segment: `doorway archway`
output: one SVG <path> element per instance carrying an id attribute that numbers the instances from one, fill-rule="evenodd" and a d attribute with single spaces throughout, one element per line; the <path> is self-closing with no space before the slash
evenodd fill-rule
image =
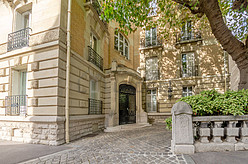
<path id="1" fill-rule="evenodd" d="M 121 84 L 119 87 L 119 124 L 121 125 L 125 124 L 129 124 L 136 123 L 136 90 L 133 86 L 125 84 Z"/>

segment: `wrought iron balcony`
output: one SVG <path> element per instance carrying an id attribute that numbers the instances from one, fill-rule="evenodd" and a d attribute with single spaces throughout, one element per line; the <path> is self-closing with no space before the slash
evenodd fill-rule
<path id="1" fill-rule="evenodd" d="M 6 96 L 5 99 L 5 114 L 8 115 L 25 115 L 27 112 L 27 95 L 16 95 L 12 96 Z"/>
<path id="2" fill-rule="evenodd" d="M 29 46 L 29 40 L 30 32 L 31 28 L 24 28 L 26 29 L 22 29 L 12 33 L 8 34 L 8 41 L 7 50 L 8 52 L 13 50 L 22 48 L 23 47 Z"/>
<path id="3" fill-rule="evenodd" d="M 198 65 L 194 65 L 194 66 L 181 67 L 180 73 L 180 77 L 189 77 L 198 76 Z"/>
<path id="4" fill-rule="evenodd" d="M 88 100 L 89 104 L 89 112 L 88 110 L 89 115 L 94 115 L 94 114 L 98 115 L 102 114 L 102 101 L 100 100 L 93 99 L 89 98 Z"/>
<path id="5" fill-rule="evenodd" d="M 176 33 L 176 43 L 180 43 L 192 41 L 196 41 L 201 39 L 201 32 L 196 30 L 193 30 L 193 31 L 185 33 L 181 32 L 180 33 Z"/>
<path id="6" fill-rule="evenodd" d="M 88 53 L 89 53 L 88 57 L 88 61 L 89 61 L 95 65 L 103 71 L 103 58 L 94 50 L 89 46 L 88 47 Z"/>
<path id="7" fill-rule="evenodd" d="M 152 41 L 147 42 L 147 40 L 152 40 L 150 38 L 146 38 L 145 36 L 145 38 L 141 38 L 140 42 L 141 48 L 148 48 L 149 47 L 150 48 L 158 46 L 162 46 L 162 37 L 158 36 Z"/>

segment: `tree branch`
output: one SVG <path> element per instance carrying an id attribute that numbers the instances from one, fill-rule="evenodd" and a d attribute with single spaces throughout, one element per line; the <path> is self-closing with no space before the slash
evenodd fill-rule
<path id="1" fill-rule="evenodd" d="M 200 2 L 188 0 L 173 0 L 173 1 L 186 7 L 190 10 L 192 14 L 199 14 L 201 18 L 202 14 L 203 16 L 203 11 L 202 13 L 199 3 Z"/>

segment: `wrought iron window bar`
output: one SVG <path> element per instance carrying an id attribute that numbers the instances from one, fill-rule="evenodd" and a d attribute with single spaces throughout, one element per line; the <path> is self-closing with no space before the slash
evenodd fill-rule
<path id="1" fill-rule="evenodd" d="M 5 115 L 26 115 L 27 113 L 27 95 L 14 95 L 12 96 L 6 96 L 5 99 Z"/>
<path id="2" fill-rule="evenodd" d="M 180 73 L 180 77 L 187 77 L 198 76 L 198 65 L 193 65 L 195 66 L 187 66 L 187 68 L 185 68 L 181 67 Z"/>
<path id="3" fill-rule="evenodd" d="M 151 40 L 149 37 L 149 39 L 146 37 L 141 39 L 140 42 L 141 48 L 146 48 L 151 47 L 162 46 L 162 37 L 158 36 L 156 37 L 156 41 L 147 42 L 146 40 Z"/>
<path id="4" fill-rule="evenodd" d="M 103 58 L 94 50 L 89 46 L 88 47 L 88 52 L 89 54 L 88 61 L 92 63 L 98 67 L 99 69 L 103 71 Z"/>
<path id="5" fill-rule="evenodd" d="M 201 32 L 197 30 L 193 30 L 193 31 L 187 33 L 179 32 L 181 33 L 176 33 L 176 43 L 180 43 L 190 41 L 194 41 L 199 40 L 203 37 L 201 37 Z"/>
<path id="6" fill-rule="evenodd" d="M 24 28 L 26 29 L 22 29 L 12 33 L 8 34 L 8 41 L 7 50 L 8 52 L 13 50 L 20 49 L 20 48 L 29 46 L 29 39 L 31 28 Z"/>
<path id="7" fill-rule="evenodd" d="M 89 98 L 88 101 L 89 105 L 88 107 L 88 111 L 89 115 L 98 115 L 102 114 L 102 101 L 100 100 L 93 99 Z"/>

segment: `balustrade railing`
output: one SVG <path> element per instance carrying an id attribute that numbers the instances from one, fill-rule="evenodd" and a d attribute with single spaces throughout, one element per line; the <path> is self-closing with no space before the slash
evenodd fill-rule
<path id="1" fill-rule="evenodd" d="M 158 46 L 162 46 L 162 37 L 158 36 L 157 36 L 155 40 L 152 41 L 149 37 L 149 39 L 145 38 L 141 38 L 140 43 L 141 48 L 153 47 Z M 150 41 L 147 41 L 148 40 Z"/>
<path id="2" fill-rule="evenodd" d="M 193 121 L 195 141 L 197 141 L 201 143 L 211 143 L 209 142 L 218 143 L 238 143 L 236 142 L 248 143 L 248 115 L 243 115 L 245 116 L 203 116 L 193 117 Z"/>
<path id="3" fill-rule="evenodd" d="M 193 30 L 193 31 L 185 33 L 182 32 L 176 33 L 176 43 L 180 43 L 186 41 L 193 41 L 201 39 L 201 32 L 197 30 Z"/>
<path id="4" fill-rule="evenodd" d="M 16 95 L 12 96 L 6 96 L 5 99 L 5 114 L 8 115 L 25 115 L 27 112 L 27 95 Z"/>
<path id="5" fill-rule="evenodd" d="M 88 57 L 88 61 L 89 61 L 95 65 L 99 68 L 101 69 L 99 70 L 103 70 L 103 58 L 93 49 L 89 46 L 88 47 L 88 55 L 89 53 Z"/>
<path id="6" fill-rule="evenodd" d="M 89 98 L 88 101 L 89 105 L 89 109 L 88 107 L 89 111 L 88 111 L 89 115 L 97 114 L 95 115 L 102 114 L 102 101 L 100 100 L 93 99 Z"/>
<path id="7" fill-rule="evenodd" d="M 24 28 L 26 29 L 22 29 L 12 33 L 8 34 L 8 40 L 7 51 L 10 51 L 24 47 L 29 46 L 29 39 L 31 28 Z"/>

